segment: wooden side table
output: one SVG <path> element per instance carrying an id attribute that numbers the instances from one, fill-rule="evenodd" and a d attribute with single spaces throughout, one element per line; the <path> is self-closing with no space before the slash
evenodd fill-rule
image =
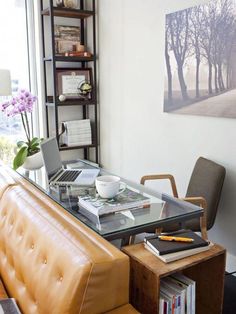
<path id="1" fill-rule="evenodd" d="M 130 303 L 143 314 L 154 314 L 159 312 L 159 297 L 160 279 L 177 272 L 181 272 L 185 275 L 196 281 L 196 314 L 218 314 L 222 313 L 223 302 L 226 250 L 222 247 L 216 244 L 207 251 L 176 261 L 167 264 L 163 262 L 147 250 L 145 249 L 143 244 L 127 246 L 122 249 L 130 258 L 131 269 L 130 272 Z"/>

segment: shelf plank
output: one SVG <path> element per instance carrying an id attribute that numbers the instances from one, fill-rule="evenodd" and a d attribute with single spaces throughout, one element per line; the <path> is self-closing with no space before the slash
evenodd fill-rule
<path id="1" fill-rule="evenodd" d="M 63 102 L 59 101 L 58 97 L 56 100 L 56 106 L 62 106 L 60 107 L 67 106 L 81 106 L 92 105 L 96 105 L 96 103 L 97 103 L 95 99 L 83 100 L 85 99 L 75 99 L 67 100 Z M 55 103 L 52 96 L 48 96 L 47 99 L 46 106 L 51 107 L 55 107 Z"/>
<path id="2" fill-rule="evenodd" d="M 187 268 L 197 263 L 205 261 L 213 257 L 221 254 L 225 254 L 225 249 L 218 244 L 214 244 L 209 250 L 172 262 L 167 264 L 162 261 L 157 257 L 144 248 L 144 244 L 138 244 L 129 246 L 121 248 L 123 251 L 134 259 L 141 263 L 145 260 L 145 265 L 148 269 L 159 277 L 163 277 L 169 275 Z"/>
<path id="3" fill-rule="evenodd" d="M 55 61 L 58 62 L 93 62 L 95 61 L 95 57 L 94 56 L 90 57 L 78 57 L 72 56 L 74 57 L 70 56 L 55 56 Z M 44 60 L 45 62 L 52 61 L 52 57 L 45 57 Z"/>
<path id="4" fill-rule="evenodd" d="M 60 146 L 59 149 L 61 151 L 72 150 L 76 149 L 91 148 L 96 148 L 97 146 L 96 144 L 92 144 L 90 145 L 74 146 Z"/>
<path id="5" fill-rule="evenodd" d="M 54 16 L 70 18 L 75 18 L 84 19 L 94 15 L 95 14 L 94 11 L 88 10 L 69 9 L 65 8 L 53 7 L 53 11 L 52 13 Z M 42 16 L 43 15 L 48 16 L 50 15 L 50 10 L 51 9 L 47 8 L 41 11 Z"/>

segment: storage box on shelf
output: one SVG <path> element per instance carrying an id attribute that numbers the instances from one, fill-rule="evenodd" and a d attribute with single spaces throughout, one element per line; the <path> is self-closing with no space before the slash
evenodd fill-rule
<path id="1" fill-rule="evenodd" d="M 67 118 L 71 111 L 71 120 L 75 120 L 75 108 L 78 108 L 76 119 L 90 119 L 92 127 L 92 142 L 84 144 L 61 146 L 59 150 L 82 149 L 84 154 L 83 159 L 93 159 L 93 161 L 98 162 L 98 143 L 97 120 L 97 76 L 96 65 L 97 61 L 96 44 L 96 11 L 95 0 L 80 0 L 78 9 L 73 9 L 62 7 L 55 7 L 52 0 L 41 0 L 41 9 L 43 40 L 43 52 L 46 105 L 47 137 L 54 135 L 51 125 L 55 125 L 55 133 L 59 141 L 61 122 L 64 120 L 62 112 L 66 107 Z M 62 96 L 66 86 L 68 90 L 68 83 L 62 82 L 70 76 L 78 85 L 77 87 L 70 86 L 67 97 L 58 97 Z M 92 89 L 87 95 L 80 93 L 80 87 L 83 82 L 90 82 Z M 76 89 L 76 93 L 69 94 L 73 88 Z M 74 49 L 79 51 L 66 51 L 66 49 Z M 58 74 L 64 70 L 65 74 Z M 51 31 L 48 32 L 48 24 Z M 62 23 L 60 18 L 64 18 Z M 62 32 L 61 39 L 59 33 Z M 65 41 L 63 47 L 63 39 Z M 73 23 L 70 22 L 73 18 Z M 71 73 L 66 73 L 71 70 Z M 52 86 L 49 85 L 52 81 Z M 63 89 L 62 84 L 65 84 Z M 71 24 L 77 24 L 72 26 Z"/>

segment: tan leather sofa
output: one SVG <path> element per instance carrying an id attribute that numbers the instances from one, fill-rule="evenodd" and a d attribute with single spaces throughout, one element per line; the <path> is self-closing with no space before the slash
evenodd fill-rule
<path id="1" fill-rule="evenodd" d="M 71 313 L 79 314 L 112 313 L 116 314 L 125 313 L 138 313 L 128 304 L 129 282 L 129 258 L 104 239 L 81 223 L 38 189 L 15 172 L 1 165 L 0 170 L 0 275 L 9 296 L 15 298 L 22 312 L 26 314 L 40 313 L 57 314 Z"/>

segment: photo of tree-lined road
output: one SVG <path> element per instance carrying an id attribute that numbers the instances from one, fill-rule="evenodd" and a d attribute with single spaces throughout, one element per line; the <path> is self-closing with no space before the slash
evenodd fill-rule
<path id="1" fill-rule="evenodd" d="M 214 116 L 236 118 L 236 0 L 213 0 L 205 4 L 166 15 L 165 47 L 166 79 L 164 109 L 165 112 Z"/>

